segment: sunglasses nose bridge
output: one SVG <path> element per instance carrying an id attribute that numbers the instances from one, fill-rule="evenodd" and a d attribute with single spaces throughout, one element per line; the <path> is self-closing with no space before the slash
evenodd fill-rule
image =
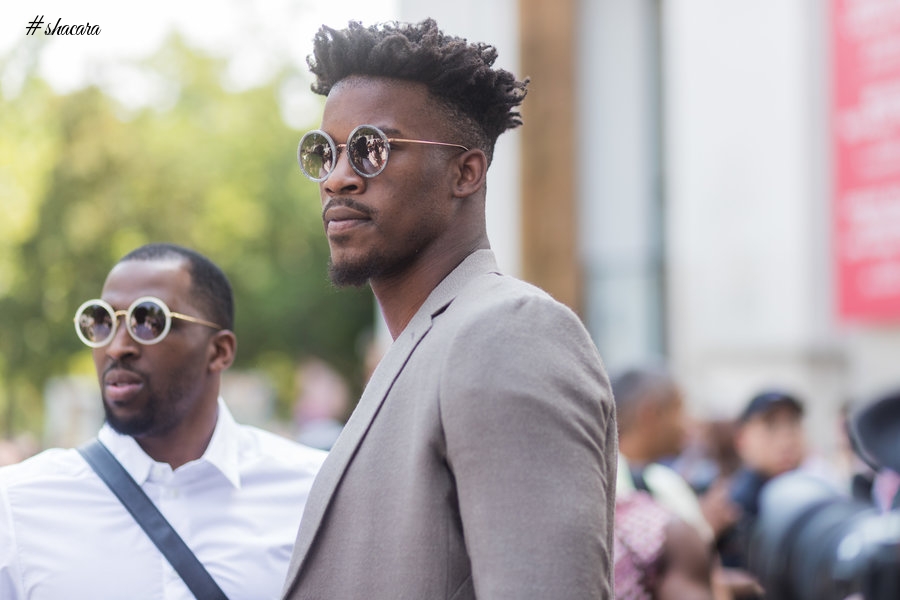
<path id="1" fill-rule="evenodd" d="M 106 353 L 112 356 L 122 356 L 136 353 L 140 346 L 133 333 L 127 323 L 128 316 L 127 311 L 123 310 L 114 312 L 113 321 L 113 327 L 108 341 L 105 345 Z"/>
<path id="2" fill-rule="evenodd" d="M 350 153 L 348 150 L 348 144 L 336 144 L 337 153 L 332 168 L 324 182 L 325 188 L 328 192 L 335 193 L 358 190 L 364 187 L 366 179 L 352 163 Z"/>

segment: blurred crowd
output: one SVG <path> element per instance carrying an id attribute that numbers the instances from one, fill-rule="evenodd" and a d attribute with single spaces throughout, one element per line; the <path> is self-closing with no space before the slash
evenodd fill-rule
<path id="1" fill-rule="evenodd" d="M 19 434 L 19 435 L 8 437 L 0 437 L 0 466 L 3 466 L 17 463 L 35 454 L 40 450 L 40 446 L 37 440 L 33 435 L 27 434 Z"/>
<path id="2" fill-rule="evenodd" d="M 636 367 L 611 375 L 618 416 L 620 456 L 617 489 L 615 576 L 616 598 L 738 600 L 767 598 L 766 593 L 752 566 L 751 547 L 760 512 L 760 498 L 765 485 L 780 475 L 803 472 L 843 496 L 866 496 L 858 489 L 873 478 L 872 468 L 853 455 L 845 424 L 846 414 L 838 415 L 838 453 L 833 457 L 824 458 L 809 444 L 804 421 L 807 400 L 786 389 L 764 389 L 747 400 L 737 418 L 727 421 L 705 421 L 688 418 L 682 390 L 673 374 L 660 367 Z"/>
<path id="3" fill-rule="evenodd" d="M 804 420 L 806 399 L 784 389 L 765 389 L 748 399 L 740 414 L 733 420 L 702 420 L 689 415 L 683 391 L 673 374 L 659 366 L 639 366 L 610 375 L 617 409 L 619 444 L 615 533 L 615 578 L 617 599 L 739 600 L 767 598 L 762 585 L 749 566 L 748 548 L 759 513 L 760 493 L 768 481 L 787 472 L 807 472 L 846 496 L 872 494 L 874 468 L 855 454 L 848 435 L 837 441 L 838 453 L 825 459 L 809 445 Z M 315 358 L 299 363 L 296 373 L 297 392 L 292 430 L 284 432 L 302 442 L 326 450 L 337 440 L 350 409 L 350 388 L 339 373 L 323 360 Z M 0 439 L 0 466 L 18 462 L 40 451 L 40 443 L 31 435 Z M 837 433 L 846 433 L 847 412 L 838 415 Z"/>

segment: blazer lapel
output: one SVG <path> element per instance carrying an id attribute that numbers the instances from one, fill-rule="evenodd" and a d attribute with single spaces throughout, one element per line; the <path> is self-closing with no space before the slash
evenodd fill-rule
<path id="1" fill-rule="evenodd" d="M 496 272 L 496 263 L 491 250 L 481 250 L 472 254 L 442 281 L 429 296 L 400 335 L 393 343 L 375 370 L 357 405 L 316 478 L 304 510 L 282 596 L 286 598 L 291 591 L 304 564 L 309 550 L 322 523 L 327 507 L 353 456 L 365 436 L 391 388 L 417 346 L 431 328 L 433 317 L 441 313 L 449 305 L 465 284 L 475 276 L 487 272 Z"/>
<path id="2" fill-rule="evenodd" d="M 291 586 L 303 566 L 308 551 L 322 523 L 324 515 L 332 496 L 358 447 L 367 432 L 391 388 L 415 348 L 430 327 L 431 320 L 417 331 L 409 327 L 393 343 L 375 370 L 358 403 L 316 478 L 305 508 L 286 581 Z M 287 586 L 285 593 L 291 588 Z"/>

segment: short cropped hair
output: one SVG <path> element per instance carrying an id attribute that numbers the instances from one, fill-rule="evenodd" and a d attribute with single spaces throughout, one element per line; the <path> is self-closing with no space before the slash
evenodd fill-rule
<path id="1" fill-rule="evenodd" d="M 671 398 L 669 391 L 676 389 L 675 379 L 665 367 L 655 364 L 633 367 L 611 376 L 610 382 L 617 411 L 617 421 L 620 431 L 626 431 L 634 425 L 639 407 L 649 402 L 664 402 Z"/>
<path id="2" fill-rule="evenodd" d="M 521 114 L 515 109 L 525 97 L 528 80 L 519 81 L 507 70 L 491 68 L 498 54 L 494 46 L 482 43 L 469 43 L 463 38 L 442 34 L 434 20 L 429 18 L 417 24 L 391 22 L 367 27 L 358 22 L 350 22 L 347 28 L 338 30 L 323 25 L 314 37 L 314 52 L 307 60 L 310 70 L 317 78 L 311 87 L 316 94 L 327 95 L 340 80 L 353 75 L 392 78 L 424 84 L 432 96 L 442 104 L 448 113 L 451 129 L 461 137 L 453 141 L 471 148 L 481 148 L 491 163 L 495 142 L 500 134 L 522 124 Z"/>
<path id="3" fill-rule="evenodd" d="M 204 317 L 227 329 L 234 330 L 234 302 L 232 288 L 224 272 L 208 258 L 193 250 L 172 243 L 152 243 L 137 248 L 120 259 L 119 263 L 130 261 L 161 261 L 173 259 L 186 261 L 191 278 L 193 298 L 205 313 Z"/>

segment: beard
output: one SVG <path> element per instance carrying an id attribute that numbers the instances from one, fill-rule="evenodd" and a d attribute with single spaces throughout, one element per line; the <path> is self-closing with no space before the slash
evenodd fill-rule
<path id="1" fill-rule="evenodd" d="M 373 279 L 391 278 L 404 272 L 419 259 L 423 251 L 433 238 L 428 230 L 417 230 L 410 233 L 397 244 L 391 253 L 385 252 L 383 248 L 372 248 L 368 253 L 353 260 L 343 260 L 335 263 L 333 252 L 328 264 L 329 279 L 335 287 L 361 287 Z"/>
<path id="2" fill-rule="evenodd" d="M 103 407 L 104 407 L 106 421 L 111 427 L 115 431 L 120 434 L 134 437 L 144 435 L 153 430 L 155 425 L 155 413 L 150 405 L 146 406 L 138 415 L 128 418 L 119 418 L 110 410 L 108 405 L 104 399 Z"/>
<path id="3" fill-rule="evenodd" d="M 120 416 L 111 410 L 105 394 L 101 392 L 106 421 L 114 431 L 122 435 L 137 437 L 152 435 L 163 435 L 171 431 L 179 424 L 180 418 L 179 407 L 184 404 L 185 388 L 174 382 L 161 393 L 150 384 L 150 379 L 146 377 L 148 398 L 137 413 L 126 417 Z"/>
<path id="4" fill-rule="evenodd" d="M 382 254 L 373 254 L 355 262 L 344 262 L 337 265 L 333 260 L 329 260 L 328 269 L 330 282 L 336 287 L 362 287 L 374 278 L 388 278 L 403 272 L 408 267 L 418 258 L 419 250 L 407 257 L 396 257 L 392 259 Z"/>
<path id="5" fill-rule="evenodd" d="M 330 282 L 336 287 L 362 287 L 373 277 L 377 277 L 384 269 L 384 261 L 382 256 L 368 257 L 365 260 L 354 263 L 346 263 L 336 264 L 333 260 L 329 260 L 328 269 Z"/>

